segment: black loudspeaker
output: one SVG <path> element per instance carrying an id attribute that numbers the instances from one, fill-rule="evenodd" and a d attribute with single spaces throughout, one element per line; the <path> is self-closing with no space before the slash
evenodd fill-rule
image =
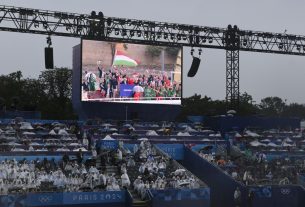
<path id="1" fill-rule="evenodd" d="M 54 68 L 53 55 L 53 48 L 49 47 L 46 47 L 45 50 L 45 68 L 48 69 L 52 69 Z"/>
<path id="2" fill-rule="evenodd" d="M 189 77 L 194 77 L 196 74 L 198 70 L 200 63 L 201 59 L 197 58 L 198 57 L 193 57 L 193 61 L 189 71 L 187 75 Z"/>

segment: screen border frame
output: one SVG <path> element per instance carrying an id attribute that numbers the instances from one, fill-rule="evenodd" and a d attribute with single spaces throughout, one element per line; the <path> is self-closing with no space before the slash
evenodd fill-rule
<path id="1" fill-rule="evenodd" d="M 180 104 L 175 104 L 149 103 L 131 103 L 117 102 L 97 101 L 86 101 L 82 100 L 82 83 L 83 61 L 83 41 L 85 40 L 94 41 L 105 42 L 124 43 L 131 44 L 146 45 L 159 46 L 152 43 L 151 44 L 145 43 L 132 43 L 122 40 L 115 40 L 111 41 L 105 40 L 98 40 L 85 38 L 81 38 L 80 49 L 80 72 L 79 70 L 80 76 L 79 84 L 80 90 L 80 102 L 83 103 L 96 103 L 113 104 L 128 105 L 132 104 L 151 105 L 156 105 L 175 106 L 180 106 L 181 108 L 183 101 L 183 67 L 183 57 L 184 59 L 183 50 L 183 46 L 174 46 L 167 44 L 161 46 L 166 47 L 174 47 L 181 48 L 181 95 Z"/>

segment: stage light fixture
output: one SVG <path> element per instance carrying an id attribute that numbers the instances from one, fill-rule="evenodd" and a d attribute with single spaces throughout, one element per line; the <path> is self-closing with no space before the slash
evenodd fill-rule
<path id="1" fill-rule="evenodd" d="M 213 39 L 214 38 L 210 37 L 208 42 L 211 43 L 213 43 Z"/>
<path id="2" fill-rule="evenodd" d="M 141 37 L 141 31 L 137 31 L 137 36 L 140 37 Z"/>
<path id="3" fill-rule="evenodd" d="M 187 36 L 185 35 L 183 35 L 182 39 L 185 40 L 187 40 Z"/>
<path id="4" fill-rule="evenodd" d="M 48 26 L 46 22 L 43 22 L 43 28 L 46 29 L 48 28 Z"/>
<path id="5" fill-rule="evenodd" d="M 193 57 L 194 51 L 194 49 L 192 48 L 190 53 Z"/>
<path id="6" fill-rule="evenodd" d="M 103 12 L 100 11 L 98 14 L 98 18 L 101 20 L 104 19 L 104 15 Z"/>
<path id="7" fill-rule="evenodd" d="M 34 22 L 34 26 L 35 28 L 39 27 L 39 22 L 36 20 L 32 21 Z"/>
<path id="8" fill-rule="evenodd" d="M 130 36 L 133 37 L 134 35 L 134 31 L 132 30 L 130 30 Z"/>
<path id="9" fill-rule="evenodd" d="M 200 37 L 199 36 L 195 36 L 195 43 L 198 44 L 200 43 Z"/>
<path id="10" fill-rule="evenodd" d="M 96 13 L 97 12 L 93 11 L 91 13 L 91 18 L 95 19 L 96 17 Z"/>
<path id="11" fill-rule="evenodd" d="M 111 18 L 107 18 L 107 26 L 111 26 L 112 22 Z"/>
<path id="12" fill-rule="evenodd" d="M 148 32 L 146 30 L 144 33 L 144 38 L 147 38 L 148 36 Z"/>
<path id="13" fill-rule="evenodd" d="M 202 42 L 205 43 L 206 43 L 206 37 L 202 37 Z"/>
<path id="14" fill-rule="evenodd" d="M 243 45 L 246 46 L 247 46 L 247 42 L 248 43 L 246 39 L 243 40 Z"/>
<path id="15" fill-rule="evenodd" d="M 177 34 L 177 40 L 181 40 L 181 35 L 179 34 Z"/>
<path id="16" fill-rule="evenodd" d="M 168 34 L 166 33 L 164 33 L 164 39 L 167 39 L 168 38 Z"/>
<path id="17" fill-rule="evenodd" d="M 280 43 L 278 47 L 280 48 L 278 49 L 283 49 L 283 43 Z"/>
<path id="18" fill-rule="evenodd" d="M 115 35 L 119 35 L 119 29 L 115 29 Z"/>
<path id="19" fill-rule="evenodd" d="M 127 34 L 126 29 L 123 29 L 122 32 L 122 36 L 126 36 Z"/>
<path id="20" fill-rule="evenodd" d="M 297 45 L 297 50 L 300 51 L 301 50 L 301 46 L 299 45 Z"/>
<path id="21" fill-rule="evenodd" d="M 198 51 L 199 57 L 202 53 L 202 49 L 200 48 L 199 47 Z"/>
<path id="22" fill-rule="evenodd" d="M 173 39 L 174 41 L 175 35 L 175 34 L 171 34 L 170 36 L 172 41 Z"/>
<path id="23" fill-rule="evenodd" d="M 107 28 L 107 34 L 110 34 L 111 33 L 111 29 L 109 28 Z"/>
<path id="24" fill-rule="evenodd" d="M 157 32 L 157 39 L 160 39 L 162 34 L 161 32 Z"/>

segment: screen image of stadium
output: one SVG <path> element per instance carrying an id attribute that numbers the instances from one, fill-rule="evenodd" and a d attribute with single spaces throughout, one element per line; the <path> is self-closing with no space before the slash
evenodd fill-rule
<path id="1" fill-rule="evenodd" d="M 81 101 L 88 101 L 109 102 L 124 103 L 136 103 L 159 104 L 167 104 L 180 105 L 182 93 L 182 47 L 171 47 L 113 42 L 86 40 L 83 38 L 82 43 L 81 96 Z"/>

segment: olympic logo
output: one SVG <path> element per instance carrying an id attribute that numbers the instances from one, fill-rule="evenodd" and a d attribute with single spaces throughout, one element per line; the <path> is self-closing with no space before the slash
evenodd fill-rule
<path id="1" fill-rule="evenodd" d="M 52 201 L 52 196 L 43 195 L 45 196 L 40 196 L 39 199 L 40 202 L 43 203 L 47 203 Z"/>
<path id="2" fill-rule="evenodd" d="M 290 189 L 288 188 L 283 188 L 282 187 L 281 192 L 283 195 L 287 195 L 290 194 Z"/>

